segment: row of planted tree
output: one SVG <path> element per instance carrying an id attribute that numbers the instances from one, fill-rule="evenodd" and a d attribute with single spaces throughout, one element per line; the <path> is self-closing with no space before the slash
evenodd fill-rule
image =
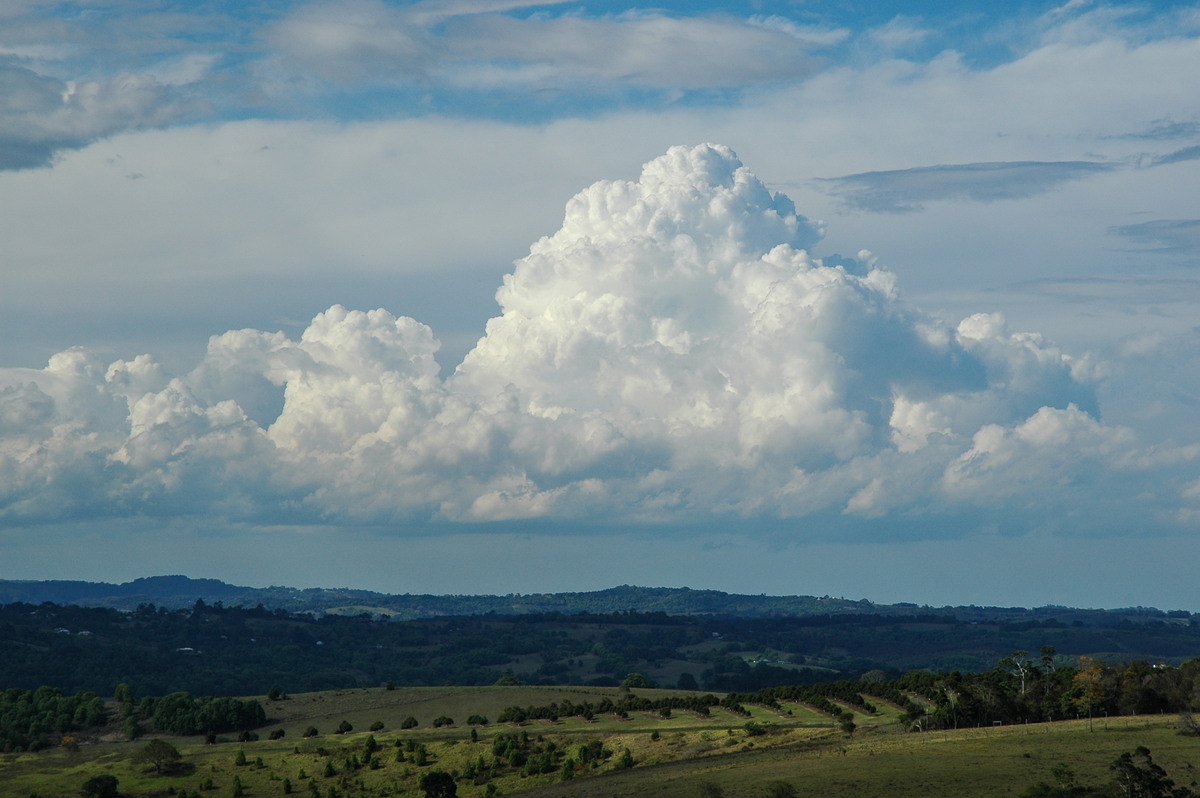
<path id="1" fill-rule="evenodd" d="M 618 697 L 576 702 L 565 699 L 545 705 L 505 708 L 496 721 L 507 723 L 575 716 L 586 718 L 608 714 L 624 716 L 633 711 L 655 712 L 668 717 L 673 710 L 707 715 L 714 706 L 747 718 L 746 703 L 779 708 L 781 702 L 803 703 L 848 725 L 846 707 L 870 714 L 878 709 L 870 700 L 885 700 L 903 709 L 903 721 L 913 731 L 1061 720 L 1066 718 L 1156 713 L 1189 713 L 1200 704 L 1200 658 L 1176 667 L 1136 661 L 1113 665 L 1087 658 L 1065 665 L 1051 647 L 1044 647 L 1036 657 L 1022 650 L 1003 658 L 994 669 L 978 673 L 913 671 L 893 680 L 878 674 L 862 680 L 767 688 L 754 693 L 702 694 L 684 691 L 654 698 L 627 691 Z M 60 690 L 44 687 L 32 691 L 13 689 L 0 692 L 0 750 L 36 750 L 56 743 L 63 735 L 100 726 L 110 719 L 102 699 L 92 693 L 65 694 Z M 135 702 L 128 686 L 119 685 L 114 696 L 128 736 L 135 737 L 148 729 L 183 735 L 253 729 L 267 723 L 260 703 L 230 698 L 193 697 L 183 692 Z"/>
<path id="2" fill-rule="evenodd" d="M 979 673 L 913 671 L 893 680 L 883 678 L 767 688 L 753 693 L 728 693 L 723 696 L 687 694 L 650 699 L 630 693 L 617 700 L 551 703 L 543 706 L 507 707 L 498 720 L 508 722 L 613 713 L 620 716 L 632 711 L 668 712 L 679 709 L 706 716 L 713 706 L 748 716 L 743 705 L 750 704 L 781 708 L 781 702 L 803 703 L 836 719 L 845 715 L 845 706 L 868 714 L 878 711 L 871 699 L 884 700 L 905 710 L 902 719 L 912 731 L 1050 721 L 1081 717 L 1163 713 L 1188 713 L 1200 704 L 1200 659 L 1191 660 L 1178 667 L 1151 664 L 1141 661 L 1111 665 L 1085 657 L 1072 664 L 1064 664 L 1049 645 L 1036 656 L 1020 650 L 1002 659 L 994 669 Z"/>

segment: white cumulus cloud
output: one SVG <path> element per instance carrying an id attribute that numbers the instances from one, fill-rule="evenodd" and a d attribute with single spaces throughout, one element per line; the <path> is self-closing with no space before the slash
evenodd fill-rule
<path id="1" fill-rule="evenodd" d="M 599 181 L 569 200 L 561 229 L 535 243 L 496 292 L 500 312 L 452 375 L 441 377 L 434 331 L 410 317 L 333 306 L 317 316 L 297 340 L 277 331 L 237 330 L 213 337 L 200 364 L 173 378 L 147 355 L 105 364 L 82 349 L 60 353 L 43 369 L 0 369 L 0 518 L 13 525 L 67 517 L 200 514 L 235 520 L 402 525 L 434 522 L 561 521 L 704 523 L 724 517 L 804 528 L 806 517 L 882 524 L 1012 512 L 1051 523 L 1065 506 L 1102 526 L 1114 503 L 1186 524 L 1196 478 L 1161 479 L 1162 462 L 1192 464 L 1196 454 L 1141 453 L 1132 432 L 1102 423 L 1089 379 L 1093 368 L 1033 334 L 1010 331 L 1000 315 L 980 313 L 948 326 L 903 301 L 895 274 L 877 267 L 871 256 L 814 258 L 808 251 L 823 235 L 822 225 L 799 214 L 787 197 L 769 190 L 725 146 L 676 147 L 646 165 L 637 181 Z"/>

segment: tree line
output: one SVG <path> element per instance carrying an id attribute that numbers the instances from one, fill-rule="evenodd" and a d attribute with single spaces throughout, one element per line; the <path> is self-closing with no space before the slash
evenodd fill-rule
<path id="1" fill-rule="evenodd" d="M 57 688 L 42 686 L 34 690 L 10 688 L 0 693 L 0 751 L 34 751 L 58 744 L 73 732 L 89 730 L 101 726 L 107 721 L 108 715 L 103 699 L 91 692 L 81 692 L 69 696 Z"/>

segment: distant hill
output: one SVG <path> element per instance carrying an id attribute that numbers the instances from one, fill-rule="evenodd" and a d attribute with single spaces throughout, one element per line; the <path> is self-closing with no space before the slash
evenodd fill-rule
<path id="1" fill-rule="evenodd" d="M 1055 606 L 1034 608 L 961 606 L 937 607 L 907 603 L 887 604 L 833 597 L 748 595 L 687 588 L 641 587 L 624 585 L 597 591 L 498 595 L 437 595 L 391 594 L 345 588 L 244 587 L 213 579 L 195 579 L 180 575 L 142 577 L 123 584 L 63 580 L 30 581 L 0 580 L 0 605 L 18 602 L 37 604 L 45 602 L 131 611 L 148 604 L 169 609 L 189 608 L 198 600 L 208 603 L 305 613 L 388 616 L 401 620 L 452 616 L 560 613 L 565 615 L 633 612 L 758 618 L 859 615 L 927 615 L 932 613 L 966 621 L 1042 622 L 1051 619 L 1059 623 L 1091 626 L 1162 621 L 1187 624 L 1194 617 L 1190 612 L 1139 607 L 1107 610 L 1083 609 Z"/>

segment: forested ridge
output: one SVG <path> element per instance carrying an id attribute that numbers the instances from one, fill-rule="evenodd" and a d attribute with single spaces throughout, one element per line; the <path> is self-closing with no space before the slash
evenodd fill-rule
<path id="1" fill-rule="evenodd" d="M 601 590 L 580 592 L 486 595 L 390 594 L 351 588 L 297 588 L 278 586 L 259 588 L 232 585 L 215 579 L 196 579 L 177 575 L 140 578 L 121 584 L 58 580 L 0 580 L 0 603 L 51 603 L 133 610 L 146 603 L 169 609 L 189 609 L 197 599 L 229 606 L 263 607 L 295 613 L 357 614 L 365 611 L 402 620 L 451 616 L 545 614 L 608 614 L 628 612 L 737 617 L 796 617 L 842 615 L 948 616 L 964 621 L 1040 622 L 1050 620 L 1067 624 L 1108 625 L 1124 620 L 1139 622 L 1168 619 L 1179 623 L 1193 617 L 1189 611 L 1136 607 L 1113 609 L 1088 609 L 1067 607 L 931 606 L 909 603 L 883 604 L 864 599 L 851 600 L 843 597 L 800 595 L 733 594 L 715 590 L 621 585 Z"/>

